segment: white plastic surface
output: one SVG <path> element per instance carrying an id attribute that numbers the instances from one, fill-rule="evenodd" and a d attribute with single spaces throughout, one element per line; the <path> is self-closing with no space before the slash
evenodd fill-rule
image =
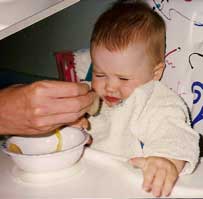
<path id="1" fill-rule="evenodd" d="M 9 199 L 46 198 L 52 199 L 61 198 L 125 198 L 152 197 L 151 193 L 146 193 L 141 189 L 142 179 L 141 171 L 130 166 L 122 160 L 111 159 L 113 157 L 100 152 L 94 151 L 90 149 L 86 149 L 84 156 L 80 162 L 70 169 L 64 170 L 47 175 L 43 174 L 37 176 L 30 173 L 18 173 L 14 176 L 13 171 L 17 169 L 7 156 L 0 151 L 0 174 L 1 178 L 0 183 L 0 198 Z M 194 175 L 181 177 L 176 186 L 171 196 L 169 197 L 193 197 L 191 198 L 203 197 L 203 165 L 200 165 Z"/>

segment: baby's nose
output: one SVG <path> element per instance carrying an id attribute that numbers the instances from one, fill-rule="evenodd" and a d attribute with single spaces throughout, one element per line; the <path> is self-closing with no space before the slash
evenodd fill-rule
<path id="1" fill-rule="evenodd" d="M 106 85 L 106 90 L 110 92 L 113 92 L 117 90 L 120 86 L 117 80 L 107 80 Z"/>

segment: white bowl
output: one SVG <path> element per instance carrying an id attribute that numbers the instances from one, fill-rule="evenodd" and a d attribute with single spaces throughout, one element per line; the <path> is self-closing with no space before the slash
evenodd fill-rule
<path id="1" fill-rule="evenodd" d="M 66 138 L 64 142 L 63 150 L 57 152 L 38 154 L 21 154 L 10 152 L 7 147 L 9 142 L 11 138 L 8 139 L 2 146 L 3 151 L 10 156 L 12 160 L 13 160 L 17 167 L 25 171 L 26 172 L 49 172 L 56 171 L 62 169 L 68 168 L 74 165 L 81 157 L 82 156 L 85 144 L 87 143 L 89 139 L 89 135 L 85 132 L 75 128 L 74 128 L 67 127 L 62 130 L 62 132 L 67 134 Z M 31 144 L 30 147 L 34 147 Z M 27 138 L 23 138 L 21 139 L 25 139 Z"/>

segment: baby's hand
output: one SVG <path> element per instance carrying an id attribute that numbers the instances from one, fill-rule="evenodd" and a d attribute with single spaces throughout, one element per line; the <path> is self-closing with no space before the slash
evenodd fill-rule
<path id="1" fill-rule="evenodd" d="M 74 122 L 69 125 L 73 127 L 80 128 L 89 129 L 90 128 L 90 124 L 88 119 L 84 117 L 81 118 L 75 122 Z M 93 140 L 92 136 L 89 134 L 89 139 L 87 143 L 86 142 L 86 146 L 90 146 L 92 144 Z"/>
<path id="2" fill-rule="evenodd" d="M 129 162 L 134 166 L 142 169 L 143 173 L 144 180 L 143 181 L 143 186 L 144 190 L 148 192 L 152 191 L 152 193 L 155 197 L 159 197 L 163 195 L 168 196 L 171 192 L 177 180 L 180 171 L 183 167 L 185 162 L 180 160 L 175 160 L 175 163 L 173 160 L 169 160 L 165 158 L 159 157 L 148 157 L 146 158 L 140 157 L 136 158 L 132 158 Z M 178 166 L 181 165 L 180 167 Z"/>
<path id="3" fill-rule="evenodd" d="M 80 128 L 88 129 L 89 127 L 89 122 L 87 118 L 83 117 L 81 118 L 76 121 L 72 123 L 70 123 L 70 126 Z"/>

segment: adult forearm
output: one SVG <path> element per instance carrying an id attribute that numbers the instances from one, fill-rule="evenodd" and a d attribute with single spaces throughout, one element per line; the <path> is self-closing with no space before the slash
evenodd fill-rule
<path id="1" fill-rule="evenodd" d="M 3 135 L 12 134 L 12 133 L 16 127 L 15 126 L 15 115 L 14 113 L 18 111 L 21 107 L 19 105 L 17 106 L 15 105 L 17 101 L 14 96 L 15 94 L 15 90 L 20 88 L 22 86 L 20 85 L 13 85 L 13 86 L 3 89 L 0 90 L 0 135 Z"/>

